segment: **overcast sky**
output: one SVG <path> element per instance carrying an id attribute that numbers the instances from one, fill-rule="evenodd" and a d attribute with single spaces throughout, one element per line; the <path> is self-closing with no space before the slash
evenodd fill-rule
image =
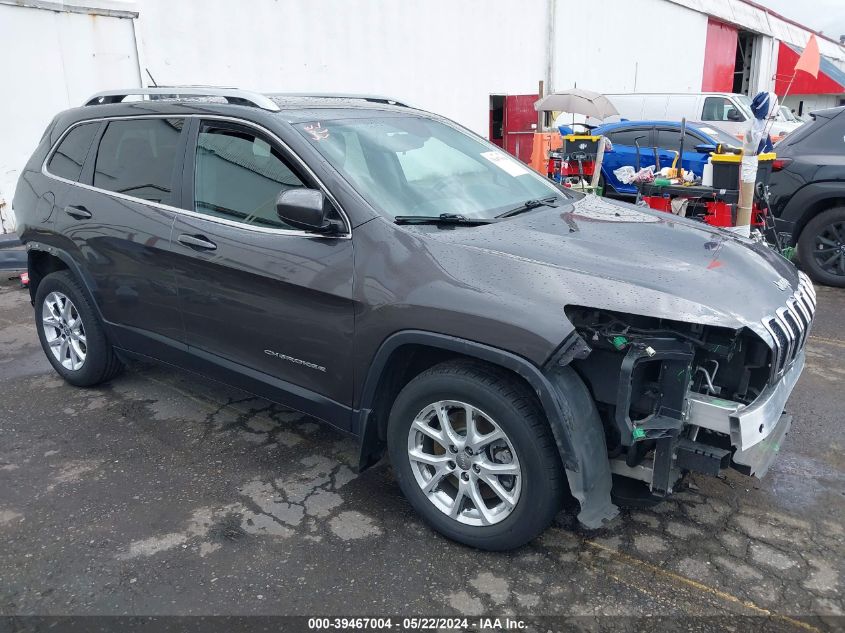
<path id="1" fill-rule="evenodd" d="M 822 32 L 833 39 L 838 40 L 840 35 L 845 34 L 845 1 L 841 0 L 757 0 L 758 3 L 768 7 L 784 16 L 792 19 L 818 31 Z"/>

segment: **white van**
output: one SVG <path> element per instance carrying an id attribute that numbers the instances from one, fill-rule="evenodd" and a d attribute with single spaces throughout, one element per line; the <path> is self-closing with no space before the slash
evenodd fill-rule
<path id="1" fill-rule="evenodd" d="M 708 122 L 741 139 L 750 125 L 750 120 L 753 116 L 750 108 L 751 100 L 748 96 L 734 93 L 706 92 L 708 93 L 628 93 L 604 94 L 617 109 L 621 118 L 633 120 L 661 120 L 680 121 L 683 117 L 690 121 Z M 775 119 L 772 123 L 770 135 L 776 140 L 795 129 L 795 124 Z"/>

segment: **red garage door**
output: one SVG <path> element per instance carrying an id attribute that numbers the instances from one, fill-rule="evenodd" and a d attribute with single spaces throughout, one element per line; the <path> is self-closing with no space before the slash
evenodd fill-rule
<path id="1" fill-rule="evenodd" d="M 736 62 L 736 52 L 738 35 L 737 28 L 716 20 L 708 19 L 702 87 L 702 91 L 709 92 L 733 92 L 734 74 Z"/>
<path id="2" fill-rule="evenodd" d="M 539 97 L 535 95 L 509 95 L 505 97 L 503 123 L 504 149 L 526 163 L 530 162 L 532 154 L 533 138 L 538 118 L 537 113 L 534 109 L 534 104 Z"/>

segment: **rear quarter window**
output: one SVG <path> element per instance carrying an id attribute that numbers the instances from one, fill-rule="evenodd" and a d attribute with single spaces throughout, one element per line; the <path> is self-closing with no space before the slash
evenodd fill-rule
<path id="1" fill-rule="evenodd" d="M 60 142 L 47 163 L 47 171 L 52 175 L 76 182 L 81 173 L 85 159 L 88 153 L 99 125 L 99 121 L 77 125 L 71 129 Z"/>

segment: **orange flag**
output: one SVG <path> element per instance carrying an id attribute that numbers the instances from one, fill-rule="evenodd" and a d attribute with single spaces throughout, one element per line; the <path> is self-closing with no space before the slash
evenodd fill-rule
<path id="1" fill-rule="evenodd" d="M 795 72 L 800 71 L 804 71 L 817 79 L 820 65 L 820 54 L 818 44 L 814 34 L 811 34 L 808 42 L 795 65 Z"/>

